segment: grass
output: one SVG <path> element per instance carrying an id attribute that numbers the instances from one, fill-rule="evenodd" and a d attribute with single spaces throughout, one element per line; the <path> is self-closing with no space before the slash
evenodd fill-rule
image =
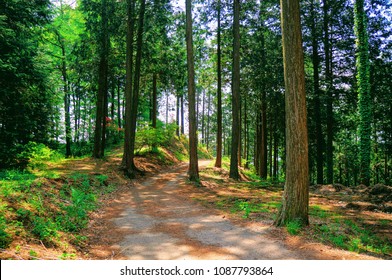
<path id="1" fill-rule="evenodd" d="M 321 200 L 322 203 L 313 202 L 309 207 L 309 217 L 311 224 L 307 227 L 303 227 L 298 223 L 294 221 L 287 224 L 285 228 L 290 235 L 295 235 L 309 239 L 349 251 L 368 254 L 384 258 L 392 258 L 392 241 L 381 233 L 376 233 L 372 227 L 373 227 L 357 217 L 347 216 L 344 209 L 335 208 Z M 226 177 L 222 177 L 222 173 L 212 168 L 208 168 L 201 172 L 202 181 L 212 183 L 213 188 L 208 191 L 208 195 L 200 196 L 196 199 L 207 205 L 211 205 L 240 219 L 270 221 L 275 220 L 278 210 L 281 206 L 281 201 L 282 191 L 281 182 L 277 183 L 273 181 L 256 179 L 249 182 L 233 182 Z M 372 220 L 379 228 L 389 228 L 392 222 L 386 219 Z M 225 169 L 228 167 L 228 158 L 222 162 Z M 247 175 L 248 180 L 254 177 Z"/>
<path id="2" fill-rule="evenodd" d="M 293 220 L 295 221 L 291 221 L 286 224 L 286 228 L 289 234 L 294 235 L 298 235 L 302 227 L 301 223 L 299 221 Z"/>

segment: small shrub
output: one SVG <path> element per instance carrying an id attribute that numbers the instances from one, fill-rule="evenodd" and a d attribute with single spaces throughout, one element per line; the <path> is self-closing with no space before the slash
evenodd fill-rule
<path id="1" fill-rule="evenodd" d="M 346 248 L 346 237 L 343 235 L 334 235 L 330 236 L 330 241 L 336 246 L 342 248 Z"/>
<path id="2" fill-rule="evenodd" d="M 86 227 L 88 222 L 88 211 L 95 209 L 96 205 L 95 203 L 96 199 L 95 195 L 91 193 L 86 193 L 78 189 L 72 188 L 71 192 L 72 204 L 63 207 L 64 213 L 57 216 L 56 220 L 62 229 L 68 232 L 76 232 Z"/>
<path id="3" fill-rule="evenodd" d="M 36 259 L 38 257 L 38 253 L 33 250 L 30 250 L 29 253 L 30 257 L 33 257 L 31 258 Z"/>
<path id="4" fill-rule="evenodd" d="M 33 226 L 32 233 L 38 237 L 44 242 L 49 243 L 53 243 L 54 239 L 54 238 L 58 237 L 58 235 L 57 230 L 58 230 L 56 225 L 51 219 L 37 216 L 33 216 L 32 221 Z"/>

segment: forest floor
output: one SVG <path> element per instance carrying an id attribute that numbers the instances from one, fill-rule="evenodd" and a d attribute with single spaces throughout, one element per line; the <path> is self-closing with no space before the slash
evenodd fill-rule
<path id="1" fill-rule="evenodd" d="M 209 200 L 215 200 L 213 193 L 204 186 L 198 187 L 186 180 L 187 164 L 181 163 L 172 167 L 169 167 L 150 177 L 128 183 L 123 188 L 117 195 L 116 199 L 110 201 L 96 219 L 100 226 L 91 226 L 89 257 L 93 259 L 212 259 L 376 259 L 372 257 L 336 249 L 319 243 L 309 242 L 299 237 L 291 237 L 282 229 L 276 229 L 269 223 L 245 220 L 237 215 L 232 215 L 218 209 L 204 205 L 197 200 L 210 195 Z M 203 180 L 203 169 L 207 168 L 211 161 L 200 161 L 200 166 L 202 177 L 202 184 L 208 182 Z"/>
<path id="2" fill-rule="evenodd" d="M 150 259 L 154 260 L 195 259 L 391 259 L 392 215 L 387 213 L 354 207 L 350 209 L 346 207 L 352 200 L 352 193 L 335 193 L 327 186 L 314 186 L 310 201 L 310 216 L 311 226 L 301 230 L 292 225 L 287 228 L 276 228 L 271 224 L 281 201 L 282 186 L 253 181 L 244 176 L 240 182 L 229 179 L 226 170 L 212 167 L 212 160 L 203 160 L 199 162 L 201 182 L 199 186 L 187 180 L 187 164 L 176 160 L 167 152 L 167 164 L 151 155 L 136 158 L 137 166 L 146 171 L 146 175 L 133 180 L 126 179 L 119 169 L 122 151 L 115 150 L 104 160 L 80 159 L 49 167 L 63 178 L 75 172 L 90 174 L 104 174 L 108 176 L 108 184 L 116 186 L 116 191 L 101 196 L 99 209 L 91 212 L 89 226 L 80 233 L 88 240 L 72 248 L 49 248 L 41 243 L 30 244 L 26 243 L 21 246 L 35 252 L 43 259 L 52 259 L 62 254 L 72 255 L 74 259 Z M 16 258 L 14 245 L 2 252 L 1 258 Z M 17 258 L 24 259 L 29 257 L 18 252 Z"/>

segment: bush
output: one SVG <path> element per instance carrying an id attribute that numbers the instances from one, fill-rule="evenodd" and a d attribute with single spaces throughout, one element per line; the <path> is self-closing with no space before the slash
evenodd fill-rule
<path id="1" fill-rule="evenodd" d="M 85 193 L 84 191 L 72 188 L 71 192 L 72 204 L 63 207 L 64 213 L 58 216 L 57 217 L 57 221 L 62 229 L 69 232 L 76 232 L 86 227 L 88 222 L 88 211 L 95 209 L 96 205 L 96 196 L 91 193 Z"/>
<path id="2" fill-rule="evenodd" d="M 138 154 L 145 146 L 152 150 L 156 147 L 164 147 L 170 145 L 172 140 L 175 136 L 175 133 L 177 128 L 176 124 L 172 123 L 165 126 L 162 125 L 156 128 L 153 128 L 148 125 L 148 123 L 142 123 L 138 129 L 136 136 L 135 144 L 135 148 Z"/>
<path id="3" fill-rule="evenodd" d="M 32 168 L 41 168 L 46 166 L 45 162 L 50 160 L 57 161 L 63 158 L 61 154 L 56 151 L 51 150 L 50 148 L 41 143 L 29 142 L 28 144 L 24 145 L 21 152 L 17 155 L 17 158 L 21 167 L 24 168 L 28 166 Z"/>
<path id="4" fill-rule="evenodd" d="M 48 244 L 53 243 L 53 239 L 58 236 L 57 229 L 56 225 L 51 219 L 37 216 L 33 216 L 32 220 L 33 226 L 32 233 L 38 237 L 44 242 Z"/>

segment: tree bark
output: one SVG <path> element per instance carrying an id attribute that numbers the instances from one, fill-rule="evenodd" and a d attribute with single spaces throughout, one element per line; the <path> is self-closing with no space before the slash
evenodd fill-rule
<path id="1" fill-rule="evenodd" d="M 177 93 L 176 100 L 176 136 L 179 137 L 180 135 L 180 119 L 179 121 L 180 117 L 180 98 L 178 94 Z"/>
<path id="2" fill-rule="evenodd" d="M 324 139 L 322 131 L 321 109 L 320 98 L 319 73 L 319 63 L 320 61 L 318 51 L 318 36 L 316 26 L 316 19 L 317 17 L 315 9 L 315 5 L 314 0 L 311 0 L 311 9 L 312 25 L 311 29 L 312 37 L 312 51 L 313 73 L 313 89 L 315 97 L 314 104 L 314 110 L 316 126 L 316 135 L 317 173 L 317 184 L 323 184 L 324 178 L 323 170 L 324 164 L 323 154 L 324 152 Z"/>
<path id="3" fill-rule="evenodd" d="M 192 22 L 192 7 L 191 0 L 186 0 L 186 34 L 187 56 L 188 82 L 188 91 L 189 113 L 189 150 L 190 160 L 188 174 L 191 181 L 199 182 L 198 162 L 197 147 L 197 131 L 196 108 L 195 109 L 196 101 L 196 97 L 195 74 L 194 68 L 193 45 Z"/>
<path id="4" fill-rule="evenodd" d="M 218 0 L 218 16 L 217 39 L 217 135 L 216 144 L 217 142 L 216 151 L 216 156 L 215 167 L 221 168 L 222 164 L 222 80 L 221 73 L 222 69 L 221 64 L 221 0 Z"/>
<path id="5" fill-rule="evenodd" d="M 142 173 L 135 165 L 134 160 L 134 156 L 136 132 L 137 117 L 139 101 L 140 77 L 142 58 L 143 37 L 144 27 L 144 22 L 145 6 L 146 0 L 141 0 L 141 3 L 139 13 L 138 31 L 137 38 L 137 45 L 134 75 L 132 97 L 131 122 L 130 141 L 130 163 L 131 165 L 127 168 L 128 174 L 127 174 L 130 178 L 134 178 L 136 175 L 136 173 Z"/>
<path id="6" fill-rule="evenodd" d="M 152 112 L 151 116 L 152 126 L 153 128 L 157 128 L 157 75 L 155 72 L 153 75 L 153 86 L 152 103 Z"/>
<path id="7" fill-rule="evenodd" d="M 61 40 L 60 45 L 61 43 L 62 57 L 63 55 L 62 62 L 62 72 L 64 87 L 64 101 L 65 117 L 65 121 L 66 143 L 66 157 L 70 157 L 72 153 L 71 152 L 71 140 L 72 142 L 71 129 L 70 108 L 70 99 L 69 90 L 68 79 L 66 61 L 66 55 L 65 48 Z"/>
<path id="8" fill-rule="evenodd" d="M 104 143 L 102 143 L 102 139 L 104 139 L 105 135 L 104 129 L 106 121 L 105 116 L 105 95 L 107 95 L 108 89 L 108 62 L 109 42 L 108 25 L 107 4 L 107 0 L 102 0 L 101 3 L 102 7 L 101 18 L 102 30 L 100 46 L 100 57 L 98 79 L 98 88 L 96 108 L 96 117 L 95 126 L 94 143 L 93 158 L 102 158 L 104 155 Z"/>
<path id="9" fill-rule="evenodd" d="M 308 225 L 309 184 L 308 169 L 308 143 L 307 126 L 304 63 L 302 44 L 302 38 L 300 20 L 300 11 L 299 0 L 281 0 L 281 15 L 282 37 L 284 68 L 285 89 L 286 127 L 286 181 L 282 205 L 275 223 L 278 226 L 286 225 L 287 223 L 295 221 L 303 225 Z"/>
<path id="10" fill-rule="evenodd" d="M 333 88 L 332 61 L 332 56 L 330 43 L 329 24 L 329 0 L 324 0 L 323 6 L 324 36 L 325 67 L 325 73 L 327 85 L 327 134 L 326 153 L 327 175 L 327 179 L 326 183 L 330 184 L 333 183 L 334 178 L 333 169 L 333 125 L 334 121 L 333 110 Z"/>
<path id="11" fill-rule="evenodd" d="M 233 34 L 233 57 L 232 90 L 232 138 L 231 151 L 230 168 L 229 177 L 236 180 L 240 179 L 238 168 L 238 152 L 240 132 L 240 117 L 239 113 L 240 99 L 240 29 L 239 17 L 240 15 L 240 0 L 234 0 L 234 11 Z"/>
<path id="12" fill-rule="evenodd" d="M 118 76 L 117 85 L 117 110 L 118 126 L 120 128 L 122 128 L 122 124 L 121 107 L 121 103 L 120 92 L 120 88 L 121 82 L 120 84 L 120 79 Z"/>
<path id="13" fill-rule="evenodd" d="M 184 135 L 185 133 L 184 117 L 184 97 L 182 93 L 181 96 L 181 134 Z"/>
<path id="14" fill-rule="evenodd" d="M 133 162 L 131 147 L 130 138 L 131 140 L 131 132 L 132 98 L 133 71 L 133 54 L 134 46 L 133 42 L 134 32 L 134 20 L 135 0 L 128 0 L 127 7 L 127 33 L 126 64 L 126 74 L 125 93 L 124 91 L 125 99 L 125 111 L 124 134 L 124 152 L 122 162 L 122 166 L 126 174 L 128 173 L 128 169 L 132 167 Z"/>

